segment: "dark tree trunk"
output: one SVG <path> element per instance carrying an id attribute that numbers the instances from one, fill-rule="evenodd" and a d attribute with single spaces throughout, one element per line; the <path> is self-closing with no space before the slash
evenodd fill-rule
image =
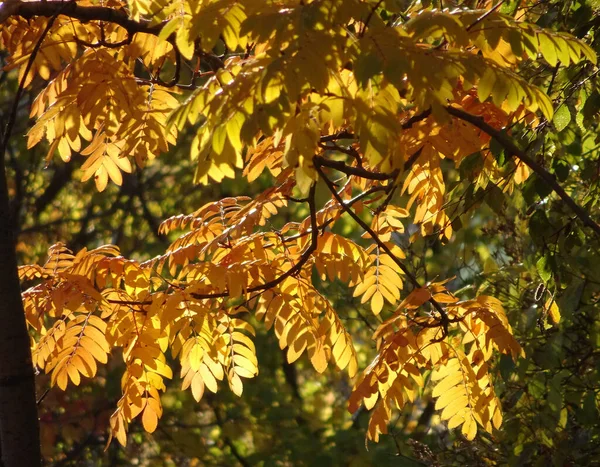
<path id="1" fill-rule="evenodd" d="M 13 226 L 10 212 L 3 151 L 0 155 L 0 433 L 1 465 L 7 467 L 20 467 L 39 466 L 41 462 L 38 419 L 35 390 L 35 382 L 31 356 L 30 345 L 21 298 L 19 281 L 17 271 L 17 262 L 13 232 Z"/>

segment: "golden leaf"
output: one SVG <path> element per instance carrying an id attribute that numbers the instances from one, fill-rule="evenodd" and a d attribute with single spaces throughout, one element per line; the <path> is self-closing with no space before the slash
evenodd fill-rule
<path id="1" fill-rule="evenodd" d="M 557 304 L 555 300 L 551 297 L 545 302 L 544 308 L 548 314 L 551 320 L 555 324 L 559 324 L 561 316 L 560 311 Z"/>

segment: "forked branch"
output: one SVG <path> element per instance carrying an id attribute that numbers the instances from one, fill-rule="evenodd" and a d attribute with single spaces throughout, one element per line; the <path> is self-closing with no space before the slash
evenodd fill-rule
<path id="1" fill-rule="evenodd" d="M 380 248 L 396 263 L 413 285 L 417 289 L 422 287 L 417 279 L 391 250 L 378 236 L 369 225 L 362 220 L 350 207 L 348 207 L 336 190 L 334 185 L 325 174 L 317 159 L 315 162 L 315 168 L 320 177 L 321 177 L 340 206 L 363 230 L 367 232 Z M 432 297 L 428 300 L 440 316 L 440 324 L 442 328 L 442 336 L 437 340 L 442 340 L 447 336 L 450 320 L 446 312 L 440 304 Z"/>

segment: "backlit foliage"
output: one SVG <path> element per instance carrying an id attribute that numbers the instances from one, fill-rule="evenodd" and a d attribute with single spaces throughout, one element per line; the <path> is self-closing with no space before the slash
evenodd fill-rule
<path id="1" fill-rule="evenodd" d="M 8 69 L 17 69 L 24 86 L 44 83 L 30 110 L 35 123 L 28 135 L 28 146 L 48 145 L 48 162 L 58 155 L 66 164 L 82 155 L 81 181 L 93 178 L 99 192 L 170 149 L 180 133 L 192 130 L 191 157 L 196 163 L 196 182 L 207 184 L 242 175 L 250 182 L 269 179 L 272 186 L 255 197 L 228 197 L 164 221 L 159 230 L 173 241 L 163 254 L 144 262 L 122 257 L 115 245 L 73 253 L 60 243 L 51 248 L 45 266 L 22 266 L 20 278 L 32 286 L 23 293 L 35 367 L 51 375 L 51 384 L 63 389 L 95 376 L 99 365 L 121 357 L 126 368 L 121 380 L 122 395 L 110 420 L 111 436 L 125 445 L 128 425 L 138 417 L 146 431 L 154 432 L 162 415 L 161 398 L 166 379 L 179 378 L 196 400 L 227 385 L 238 396 L 259 371 L 253 338 L 258 320 L 272 330 L 290 363 L 305 355 L 318 373 L 334 367 L 353 378 L 359 370 L 355 341 L 323 288 L 328 282 L 341 281 L 382 321 L 373 334 L 377 356 L 356 380 L 349 402 L 350 411 L 373 408 L 367 438 L 377 441 L 386 430 L 393 412 L 430 390 L 441 418 L 471 441 L 480 429 L 490 434 L 502 424 L 502 411 L 490 369 L 493 359 L 503 353 L 517 360 L 523 353 L 498 299 L 484 295 L 461 301 L 441 282 L 422 284 L 405 265 L 399 238 L 432 235 L 450 242 L 454 227 L 441 165 L 450 163 L 459 170 L 474 153 L 483 160 L 470 174 L 478 188 L 500 183 L 507 193 L 528 179 L 531 170 L 521 161 L 501 165 L 491 149 L 492 136 L 446 110 L 451 106 L 509 134 L 513 125 L 552 120 L 553 104 L 543 90 L 515 72 L 521 62 L 540 59 L 552 66 L 596 60 L 593 50 L 579 39 L 521 22 L 494 9 L 438 11 L 414 6 L 408 19 L 381 16 L 381 2 L 366 0 L 253 0 L 231 1 L 109 0 L 101 8 L 115 12 L 115 17 L 84 16 L 93 3 L 81 0 L 50 11 L 45 2 L 28 2 L 1 26 L 2 47 L 8 54 Z M 342 218 L 350 216 L 364 231 L 363 240 L 352 241 L 335 229 Z M 546 308 L 555 323 L 561 317 L 551 301 Z M 222 59 L 215 50 L 235 52 Z"/>

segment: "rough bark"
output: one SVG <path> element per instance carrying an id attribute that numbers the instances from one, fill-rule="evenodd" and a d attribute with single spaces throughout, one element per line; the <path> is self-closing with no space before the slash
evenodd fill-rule
<path id="1" fill-rule="evenodd" d="M 18 87 L 0 145 L 0 451 L 0 464 L 4 467 L 32 467 L 41 465 L 41 455 L 38 418 L 35 389 L 35 381 L 29 339 L 21 296 L 14 237 L 15 226 L 11 215 L 6 174 L 5 158 L 12 130 L 17 117 L 18 106 L 24 87 L 24 78 Z M 36 55 L 56 16 L 52 16 L 34 47 L 24 73 L 24 77 L 28 75 Z M 4 12 L 4 8 L 0 8 L 0 17 Z"/>
<path id="2" fill-rule="evenodd" d="M 6 467 L 20 466 L 21 467 L 36 466 L 41 464 L 41 458 L 39 436 L 39 426 L 35 393 L 35 382 L 29 340 L 21 298 L 19 281 L 17 271 L 17 262 L 10 211 L 4 160 L 4 154 L 0 154 L 0 163 L 0 444 L 2 465 Z"/>

